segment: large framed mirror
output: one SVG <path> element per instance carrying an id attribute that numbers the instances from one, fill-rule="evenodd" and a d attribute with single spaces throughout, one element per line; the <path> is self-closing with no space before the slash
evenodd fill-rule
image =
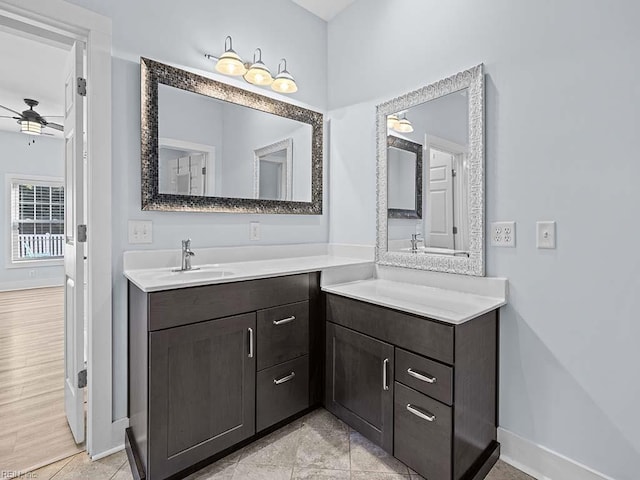
<path id="1" fill-rule="evenodd" d="M 245 90 L 145 58 L 141 58 L 141 126 L 142 210 L 272 214 L 322 214 L 323 161 L 323 114 Z"/>
<path id="2" fill-rule="evenodd" d="M 472 68 L 379 105 L 377 109 L 377 233 L 376 260 L 379 264 L 479 276 L 484 276 L 484 83 L 483 64 Z M 413 177 L 410 173 L 418 170 L 407 170 L 408 160 L 402 160 L 390 142 L 390 136 L 420 149 L 422 154 L 421 171 Z M 418 191 L 416 183 L 421 185 L 420 215 L 411 213 L 399 215 L 395 206 L 401 200 L 405 206 L 411 205 L 408 192 Z"/>

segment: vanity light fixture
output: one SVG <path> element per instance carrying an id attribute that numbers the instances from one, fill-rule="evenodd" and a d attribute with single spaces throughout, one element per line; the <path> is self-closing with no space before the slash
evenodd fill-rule
<path id="1" fill-rule="evenodd" d="M 274 79 L 269 69 L 262 60 L 262 52 L 260 48 L 255 49 L 253 59 L 253 63 L 245 63 L 242 59 L 233 49 L 231 36 L 225 37 L 225 52 L 219 57 L 205 53 L 205 57 L 215 62 L 215 68 L 217 72 L 227 75 L 234 76 L 241 76 L 249 83 L 260 86 L 269 86 L 278 93 L 291 94 L 299 90 L 294 78 L 287 69 L 287 61 L 283 57 L 278 66 L 278 73 Z"/>
<path id="2" fill-rule="evenodd" d="M 399 124 L 399 120 L 398 115 L 394 114 L 392 114 L 387 117 L 387 128 L 390 129 L 396 130 L 398 128 Z"/>
<path id="3" fill-rule="evenodd" d="M 217 60 L 215 68 L 220 73 L 232 76 L 241 76 L 246 74 L 247 70 L 241 58 L 232 48 L 232 38 L 228 35 L 225 40 L 225 51 L 221 57 Z"/>
<path id="4" fill-rule="evenodd" d="M 411 123 L 406 117 L 406 115 L 400 119 L 398 124 L 395 130 L 402 133 L 410 133 L 414 131 L 414 129 Z"/>
<path id="5" fill-rule="evenodd" d="M 274 80 L 269 69 L 262 61 L 261 57 L 262 53 L 260 48 L 257 48 L 254 53 L 253 63 L 244 76 L 244 79 L 251 84 L 262 86 L 267 86 L 272 84 Z M 258 55 L 256 60 L 256 54 Z"/>
<path id="6" fill-rule="evenodd" d="M 24 120 L 24 119 L 19 122 L 21 127 L 20 131 L 23 133 L 33 135 L 40 135 L 42 130 L 42 125 L 38 122 L 30 120 Z"/>
<path id="7" fill-rule="evenodd" d="M 293 77 L 287 70 L 287 64 L 286 59 L 282 58 L 278 66 L 278 73 L 272 85 L 272 90 L 282 93 L 294 93 L 298 90 L 297 85 Z M 284 68 L 281 67 L 284 63 Z"/>

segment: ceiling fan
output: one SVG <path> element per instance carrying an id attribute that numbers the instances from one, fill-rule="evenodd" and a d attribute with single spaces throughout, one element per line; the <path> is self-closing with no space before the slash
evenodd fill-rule
<path id="1" fill-rule="evenodd" d="M 17 116 L 0 116 L 0 118 L 8 118 L 15 119 L 20 126 L 20 131 L 23 133 L 33 135 L 38 135 L 42 134 L 42 128 L 49 128 L 60 131 L 64 131 L 64 127 L 59 124 L 50 122 L 45 118 L 52 118 L 51 116 L 47 117 L 43 117 L 37 112 L 33 108 L 37 106 L 39 102 L 32 99 L 24 99 L 25 104 L 30 108 L 21 113 L 17 111 L 2 105 L 0 107 L 16 115 Z M 50 134 L 44 133 L 44 135 L 52 135 Z"/>

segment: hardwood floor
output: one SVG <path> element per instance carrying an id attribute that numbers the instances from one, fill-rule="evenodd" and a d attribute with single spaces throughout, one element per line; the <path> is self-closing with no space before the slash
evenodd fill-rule
<path id="1" fill-rule="evenodd" d="M 0 423 L 2 430 L 0 441 L 0 477 L 4 479 L 5 472 L 27 472 L 75 454 L 84 449 L 75 444 L 65 418 L 63 385 L 64 371 L 64 329 L 63 308 L 64 300 L 62 287 L 6 292 L 0 292 Z"/>

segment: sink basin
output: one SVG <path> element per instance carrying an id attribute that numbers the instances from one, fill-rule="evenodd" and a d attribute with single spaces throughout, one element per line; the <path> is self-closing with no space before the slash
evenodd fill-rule
<path id="1" fill-rule="evenodd" d="M 237 274 L 236 272 L 217 268 L 206 268 L 196 269 L 195 266 L 193 270 L 185 271 L 171 271 L 154 275 L 154 278 L 160 281 L 167 280 L 173 281 L 182 279 L 186 281 L 195 280 L 202 280 L 209 279 L 213 280 L 232 276 Z"/>

